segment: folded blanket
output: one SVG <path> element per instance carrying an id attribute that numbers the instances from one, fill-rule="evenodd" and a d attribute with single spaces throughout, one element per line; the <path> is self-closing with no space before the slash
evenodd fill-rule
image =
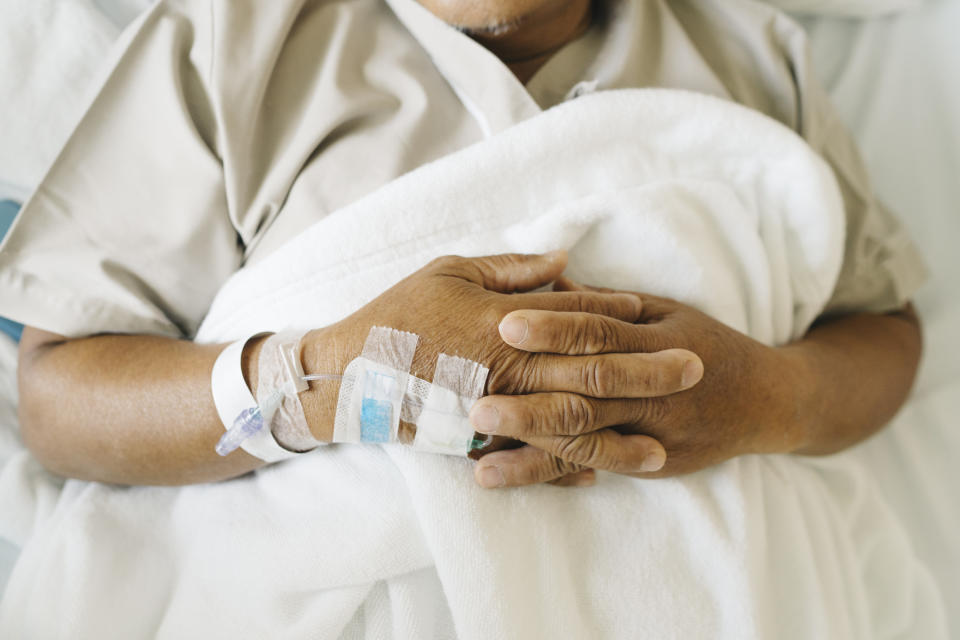
<path id="1" fill-rule="evenodd" d="M 931 581 L 915 559 L 901 530 L 860 469 L 847 462 L 809 461 L 787 456 L 746 456 L 686 477 L 648 481 L 602 474 L 595 488 L 575 490 L 545 486 L 490 492 L 475 487 L 467 460 L 411 452 L 401 446 L 335 445 L 230 482 L 182 488 L 121 488 L 71 481 L 22 552 L 0 611 L 0 636 L 115 637 L 621 638 L 859 638 L 938 637 L 942 616 Z M 802 335 L 830 295 L 841 257 L 843 218 L 838 190 L 828 169 L 793 133 L 755 112 L 712 98 L 682 92 L 633 90 L 582 97 L 406 176 L 319 222 L 262 262 L 236 274 L 219 294 L 197 339 L 223 341 L 255 330 L 318 326 L 339 320 L 433 257 L 568 248 L 571 256 L 568 275 L 585 282 L 664 295 L 685 301 L 771 345 Z"/>

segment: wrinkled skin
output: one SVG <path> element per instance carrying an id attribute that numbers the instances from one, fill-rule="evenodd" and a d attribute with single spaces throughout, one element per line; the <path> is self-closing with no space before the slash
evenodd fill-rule
<path id="1" fill-rule="evenodd" d="M 526 351 L 506 344 L 496 329 L 503 318 L 512 311 L 529 308 L 555 312 L 599 314 L 629 324 L 638 320 L 643 309 L 636 295 L 582 290 L 526 293 L 554 281 L 562 272 L 567 259 L 563 253 L 543 256 L 505 255 L 473 259 L 450 257 L 438 259 L 402 281 L 341 322 L 310 333 L 304 338 L 303 361 L 307 373 L 342 372 L 350 360 L 360 353 L 370 327 L 378 325 L 419 334 L 420 338 L 411 373 L 430 381 L 438 354 L 458 355 L 485 364 L 490 370 L 486 392 L 493 394 L 532 394 L 548 391 L 616 397 L 642 397 L 679 391 L 684 365 L 693 361 L 702 372 L 697 355 L 676 348 L 649 354 L 592 354 L 575 357 Z M 618 438 L 617 448 L 605 455 L 605 468 L 626 472 L 643 470 L 644 460 L 651 455 L 662 464 L 663 450 L 657 441 L 645 435 Z M 307 418 L 317 438 L 330 441 L 338 385 L 318 381 L 302 398 Z M 551 480 L 582 470 L 578 467 L 558 466 Z"/>
<path id="2" fill-rule="evenodd" d="M 703 364 L 703 379 L 690 390 L 644 398 L 602 399 L 590 394 L 541 393 L 522 396 L 492 396 L 479 400 L 470 414 L 478 430 L 484 430 L 483 416 L 492 407 L 499 416 L 499 425 L 491 432 L 521 440 L 533 446 L 485 456 L 478 470 L 478 478 L 485 465 L 497 466 L 506 485 L 527 484 L 586 467 L 608 469 L 645 477 L 660 477 L 693 472 L 742 454 L 785 452 L 796 449 L 803 435 L 797 431 L 796 376 L 784 354 L 732 329 L 701 312 L 673 300 L 635 293 L 644 306 L 635 323 L 598 315 L 529 310 L 510 312 L 499 327 L 505 341 L 524 351 L 575 355 L 650 352 L 679 347 L 697 353 Z M 666 447 L 666 464 L 660 470 L 633 472 L 615 467 L 615 451 L 621 442 L 620 434 L 644 434 L 658 439 Z M 555 286 L 556 290 L 605 292 L 561 278 Z"/>

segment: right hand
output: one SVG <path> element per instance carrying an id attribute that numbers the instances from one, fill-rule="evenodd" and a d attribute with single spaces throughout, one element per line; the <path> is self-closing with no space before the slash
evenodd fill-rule
<path id="1" fill-rule="evenodd" d="M 497 326 L 507 313 L 520 309 L 584 312 L 606 315 L 630 323 L 638 321 L 642 310 L 636 295 L 588 291 L 530 292 L 556 280 L 566 267 L 566 252 L 555 252 L 542 255 L 507 254 L 478 258 L 444 257 L 434 260 L 340 322 L 308 333 L 303 340 L 303 362 L 306 373 L 341 374 L 349 362 L 360 354 L 371 326 L 384 326 L 420 335 L 411 373 L 430 382 L 439 353 L 455 355 L 482 363 L 490 369 L 486 393 L 516 395 L 548 390 L 587 393 L 586 385 L 572 363 L 577 356 L 531 353 L 512 348 L 501 339 Z M 300 395 L 313 435 L 323 441 L 331 441 L 339 385 L 333 381 L 311 382 L 311 390 Z M 638 434 L 626 456 L 662 448 L 657 440 Z M 558 464 L 556 478 L 581 470 L 574 465 Z M 676 349 L 677 366 L 681 368 L 692 354 Z"/>

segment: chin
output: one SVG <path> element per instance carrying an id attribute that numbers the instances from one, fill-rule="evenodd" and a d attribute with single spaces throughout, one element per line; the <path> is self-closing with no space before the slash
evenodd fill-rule
<path id="1" fill-rule="evenodd" d="M 453 26 L 466 31 L 497 31 L 521 22 L 525 18 L 533 14 L 566 4 L 570 0 L 418 0 L 423 6 L 443 20 Z"/>

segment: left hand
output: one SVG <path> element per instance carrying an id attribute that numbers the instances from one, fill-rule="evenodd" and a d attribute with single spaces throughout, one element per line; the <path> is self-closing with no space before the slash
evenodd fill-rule
<path id="1" fill-rule="evenodd" d="M 500 324 L 501 338 L 515 348 L 530 352 L 576 355 L 607 353 L 651 353 L 680 347 L 700 356 L 702 369 L 685 373 L 701 380 L 691 388 L 667 396 L 643 398 L 611 398 L 609 393 L 595 393 L 596 397 L 560 392 L 486 396 L 478 401 L 470 412 L 475 429 L 518 440 L 529 446 L 488 453 L 476 465 L 475 476 L 482 486 L 515 486 L 550 481 L 570 473 L 574 484 L 590 484 L 592 469 L 606 469 L 640 477 L 661 477 L 693 472 L 742 454 L 787 452 L 797 449 L 802 436 L 798 421 L 802 372 L 782 351 L 763 344 L 680 302 L 637 293 L 643 304 L 641 319 L 635 324 L 589 313 L 525 310 L 511 311 Z M 642 434 L 658 439 L 665 449 L 666 461 L 657 471 L 637 472 L 611 467 L 612 452 L 626 434 Z M 559 290 L 592 290 L 562 277 L 554 287 Z M 644 461 L 643 469 L 656 468 L 661 460 Z M 636 371 L 638 376 L 657 376 L 648 369 Z M 490 427 L 489 416 L 496 416 L 496 426 Z"/>

